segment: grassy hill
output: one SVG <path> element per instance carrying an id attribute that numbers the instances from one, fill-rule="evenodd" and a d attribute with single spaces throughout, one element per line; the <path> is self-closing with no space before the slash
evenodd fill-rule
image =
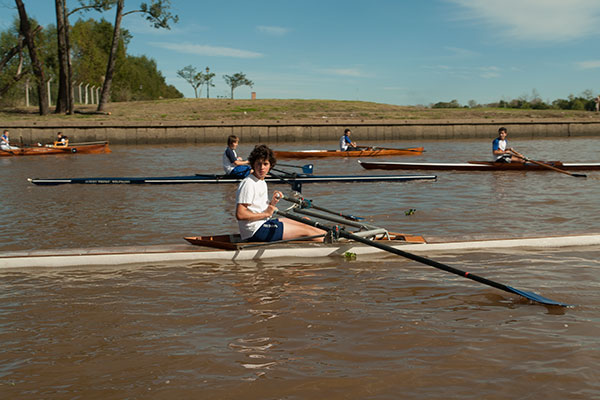
<path id="1" fill-rule="evenodd" d="M 137 122 L 144 121 L 221 121 L 225 122 L 292 121 L 296 122 L 321 120 L 338 121 L 346 123 L 368 121 L 403 120 L 471 120 L 492 119 L 510 121 L 528 119 L 600 120 L 600 113 L 585 111 L 559 110 L 525 110 L 498 108 L 480 108 L 434 109 L 412 106 L 403 106 L 357 101 L 281 99 L 247 100 L 214 99 L 171 99 L 167 100 L 145 101 L 108 104 L 106 108 L 110 115 L 87 114 L 38 116 L 36 107 L 0 109 L 0 119 L 7 122 L 28 121 L 52 122 L 67 121 L 108 121 L 112 122 L 125 121 Z M 93 112 L 95 107 L 89 106 L 76 106 L 76 111 Z"/>

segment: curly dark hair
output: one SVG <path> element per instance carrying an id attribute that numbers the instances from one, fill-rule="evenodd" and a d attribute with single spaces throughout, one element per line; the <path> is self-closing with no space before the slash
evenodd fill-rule
<path id="1" fill-rule="evenodd" d="M 268 146 L 264 145 L 256 145 L 250 154 L 248 158 L 249 163 L 252 168 L 256 161 L 268 160 L 271 165 L 271 168 L 275 166 L 276 162 L 276 159 L 272 150 Z"/>

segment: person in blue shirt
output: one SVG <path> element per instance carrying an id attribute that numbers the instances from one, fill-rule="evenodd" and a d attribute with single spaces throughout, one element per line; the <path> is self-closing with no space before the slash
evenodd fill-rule
<path id="1" fill-rule="evenodd" d="M 344 132 L 344 134 L 340 139 L 340 150 L 343 151 L 353 151 L 358 150 L 357 145 L 357 144 L 350 139 L 351 131 L 350 129 L 346 128 Z"/>
<path id="2" fill-rule="evenodd" d="M 240 178 L 244 178 L 250 174 L 251 168 L 248 161 L 243 160 L 242 158 L 238 156 L 236 150 L 239 143 L 239 138 L 233 134 L 228 137 L 228 146 L 223 155 L 222 159 L 224 171 L 227 175 L 234 177 Z"/>
<path id="3" fill-rule="evenodd" d="M 514 150 L 508 146 L 506 138 L 507 134 L 507 128 L 501 127 L 498 132 L 498 137 L 494 139 L 492 145 L 493 161 L 496 162 L 510 163 L 513 162 L 523 162 L 520 158 L 516 157 L 513 152 Z"/>
<path id="4" fill-rule="evenodd" d="M 9 131 L 5 129 L 3 132 L 3 134 L 0 138 L 0 149 L 4 151 L 7 151 L 19 149 L 19 147 L 13 146 L 10 145 Z"/>

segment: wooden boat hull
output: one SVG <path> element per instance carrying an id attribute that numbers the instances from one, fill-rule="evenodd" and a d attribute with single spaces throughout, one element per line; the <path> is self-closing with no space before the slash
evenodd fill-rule
<path id="1" fill-rule="evenodd" d="M 60 154 L 87 154 L 110 153 L 111 151 L 108 145 L 108 142 L 94 142 L 90 143 L 82 143 L 78 144 L 76 143 L 66 146 L 57 146 L 59 147 L 52 146 L 48 147 L 44 146 L 40 146 L 22 147 L 14 150 L 6 151 L 0 151 L 0 157 L 13 156 L 53 155 Z"/>
<path id="2" fill-rule="evenodd" d="M 85 184 L 188 184 L 192 183 L 203 184 L 238 184 L 242 179 L 238 178 L 233 178 L 223 175 L 205 175 L 199 174 L 190 176 L 156 177 L 101 177 L 79 178 L 28 178 L 31 183 L 38 185 Z M 434 175 L 328 175 L 294 175 L 283 179 L 272 177 L 267 177 L 266 181 L 273 184 L 316 183 L 347 182 L 402 182 L 416 180 L 434 180 L 438 177 Z"/>
<path id="3" fill-rule="evenodd" d="M 347 252 L 354 253 L 359 257 L 368 255 L 370 261 L 375 256 L 390 256 L 390 254 L 374 247 L 349 241 L 344 243 L 330 244 L 285 245 L 270 247 L 243 248 L 238 250 L 229 250 L 184 244 L 180 245 L 138 246 L 107 248 L 51 250 L 4 252 L 0 255 L 0 269 L 9 269 L 47 267 L 57 268 L 74 267 L 108 266 L 174 262 L 200 265 L 204 263 L 285 258 L 295 259 L 302 263 L 315 262 L 322 257 L 341 257 Z M 505 249 L 528 249 L 558 248 L 572 246 L 600 246 L 600 234 L 581 235 L 549 237 L 445 241 L 421 243 L 399 243 L 391 246 L 412 253 L 427 255 L 460 251 L 501 251 Z"/>
<path id="4" fill-rule="evenodd" d="M 286 246 L 290 248 L 314 247 L 325 246 L 321 243 L 306 241 L 298 241 L 280 244 L 272 243 L 258 243 L 244 242 L 238 234 L 226 234 L 224 235 L 202 236 L 187 237 L 183 238 L 193 245 L 228 250 L 241 250 L 247 248 L 272 246 Z M 421 236 L 396 233 L 389 232 L 390 239 L 375 239 L 383 243 L 393 245 L 397 244 L 418 243 L 425 243 L 425 239 Z M 340 245 L 347 244 L 349 241 L 344 241 L 335 244 Z"/>
<path id="5" fill-rule="evenodd" d="M 375 148 L 353 151 L 329 150 L 312 150 L 290 151 L 274 151 L 275 157 L 278 158 L 311 158 L 334 157 L 365 157 L 388 156 L 415 155 L 421 155 L 425 151 L 423 147 L 400 149 Z"/>
<path id="6" fill-rule="evenodd" d="M 445 170 L 468 171 L 550 171 L 551 169 L 535 164 L 527 162 L 525 163 L 499 163 L 484 161 L 470 161 L 466 163 L 416 163 L 394 162 L 371 162 L 358 160 L 359 164 L 364 168 L 369 170 L 373 169 L 390 170 Z M 559 161 L 549 161 L 544 163 L 553 167 L 565 170 L 600 170 L 600 163 L 563 163 Z"/>

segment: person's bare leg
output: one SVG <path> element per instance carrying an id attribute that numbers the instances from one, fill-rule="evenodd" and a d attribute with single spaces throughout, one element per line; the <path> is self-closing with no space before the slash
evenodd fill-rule
<path id="1" fill-rule="evenodd" d="M 308 236 L 321 235 L 326 233 L 326 231 L 313 227 L 291 219 L 285 218 L 280 218 L 280 221 L 284 224 L 284 229 L 282 239 L 284 240 L 291 239 Z M 311 239 L 311 240 L 316 241 L 322 242 L 324 237 L 320 237 Z"/>

